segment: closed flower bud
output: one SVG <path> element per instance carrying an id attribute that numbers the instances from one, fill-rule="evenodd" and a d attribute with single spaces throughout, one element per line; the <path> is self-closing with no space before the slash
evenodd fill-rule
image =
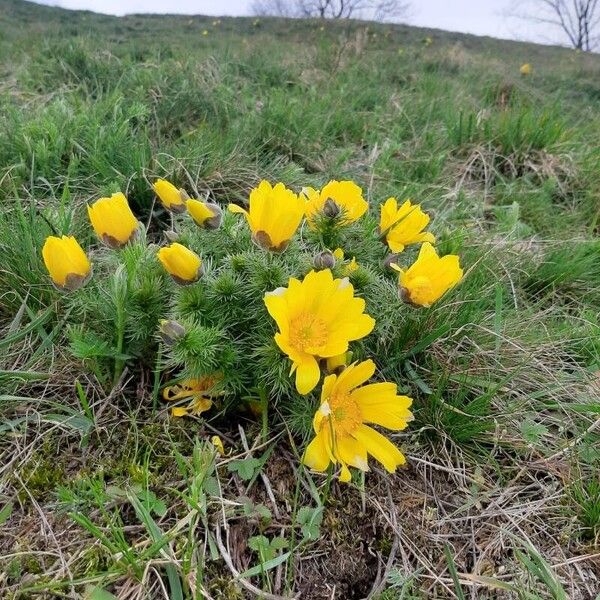
<path id="1" fill-rule="evenodd" d="M 176 231 L 172 230 L 164 231 L 164 235 L 167 240 L 171 242 L 177 242 L 180 238 L 180 234 Z"/>
<path id="2" fill-rule="evenodd" d="M 200 278 L 201 272 L 201 260 L 198 255 L 184 246 L 178 243 L 174 243 L 169 246 L 161 248 L 158 252 L 158 258 L 166 270 L 171 276 L 175 282 L 181 285 L 189 285 L 195 283 Z"/>
<path id="3" fill-rule="evenodd" d="M 336 265 L 336 260 L 333 254 L 329 251 L 322 251 L 314 257 L 313 262 L 314 267 L 318 270 L 327 269 L 331 269 Z"/>
<path id="4" fill-rule="evenodd" d="M 335 218 L 339 216 L 341 212 L 340 206 L 332 199 L 328 198 L 324 203 L 322 211 L 325 216 L 331 218 Z"/>
<path id="5" fill-rule="evenodd" d="M 153 185 L 154 190 L 164 207 L 171 212 L 176 213 L 181 213 L 185 211 L 185 201 L 188 196 L 183 190 L 180 190 L 167 180 L 159 179 Z"/>
<path id="6" fill-rule="evenodd" d="M 217 204 L 199 201 L 200 200 L 188 199 L 186 202 L 186 206 L 189 213 L 192 217 L 196 224 L 203 228 L 213 230 L 218 229 L 221 225 L 223 216 L 222 209 Z"/>
<path id="7" fill-rule="evenodd" d="M 185 335 L 186 331 L 184 327 L 181 324 L 174 320 L 161 320 L 159 331 L 159 335 L 163 342 L 168 345 L 173 345 L 176 341 L 180 339 Z"/>
<path id="8" fill-rule="evenodd" d="M 70 236 L 64 236 L 60 238 L 50 235 L 45 241 L 42 252 L 44 262 L 54 285 L 62 291 L 73 291 L 84 285 L 91 273 L 91 265 L 85 253 L 75 238 Z"/>
<path id="9" fill-rule="evenodd" d="M 386 269 L 393 269 L 392 265 L 394 264 L 398 265 L 399 255 L 397 254 L 388 254 L 384 260 L 383 263 L 383 267 Z"/>
<path id="10" fill-rule="evenodd" d="M 109 199 L 108 197 L 102 198 L 87 207 L 90 221 L 95 232 L 105 245 L 114 249 L 119 248 L 125 245 L 135 237 L 139 227 L 139 223 L 130 208 L 127 199 L 123 193 L 119 192 L 114 194 Z"/>

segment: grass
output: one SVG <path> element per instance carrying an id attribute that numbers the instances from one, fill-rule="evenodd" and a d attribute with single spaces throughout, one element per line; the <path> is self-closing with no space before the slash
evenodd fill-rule
<path id="1" fill-rule="evenodd" d="M 0 456 L 0 595 L 4 598 L 242 598 L 246 597 L 359 598 L 597 598 L 600 593 L 600 382 L 600 182 L 600 58 L 567 50 L 393 25 L 299 21 L 137 15 L 119 18 L 0 0 Z M 241 201 L 262 177 L 297 188 L 343 178 L 356 179 L 373 205 L 391 195 L 416 198 L 431 215 L 442 252 L 459 252 L 468 276 L 448 300 L 427 310 L 389 317 L 397 293 L 361 268 L 352 280 L 384 327 L 356 349 L 360 355 L 386 355 L 380 371 L 414 399 L 415 422 L 395 438 L 408 457 L 408 466 L 392 477 L 375 470 L 347 487 L 297 466 L 310 426 L 312 404 L 268 406 L 277 425 L 269 429 L 255 415 L 258 393 L 238 399 L 236 411 L 192 420 L 170 419 L 159 393 L 167 378 L 160 365 L 179 366 L 183 357 L 160 357 L 152 328 L 169 300 L 156 291 L 157 269 L 135 245 L 124 252 L 125 274 L 99 259 L 98 271 L 113 278 L 108 298 L 89 285 L 71 304 L 49 286 L 39 251 L 49 233 L 74 232 L 85 247 L 95 247 L 86 223 L 85 202 L 122 189 L 154 240 L 169 217 L 155 208 L 150 182 L 161 175 L 217 202 Z M 207 297 L 192 287 L 178 297 L 178 311 L 207 317 L 192 329 L 199 367 L 233 360 L 234 347 L 214 353 L 224 316 L 205 307 L 245 302 L 242 269 L 252 272 L 248 293 L 278 283 L 284 275 L 276 264 L 263 270 L 238 258 L 238 274 L 210 275 Z M 254 361 L 284 397 L 288 370 L 269 344 Z M 346 251 L 360 255 L 369 245 L 357 236 Z M 218 456 L 209 439 L 220 434 L 227 454 Z M 520 77 L 518 68 L 524 61 L 534 64 L 532 77 Z"/>

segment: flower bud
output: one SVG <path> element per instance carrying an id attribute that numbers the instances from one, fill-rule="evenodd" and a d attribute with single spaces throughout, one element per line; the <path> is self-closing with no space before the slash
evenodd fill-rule
<path id="1" fill-rule="evenodd" d="M 386 269 L 393 269 L 392 264 L 397 264 L 399 256 L 398 254 L 391 254 L 387 255 L 383 262 L 383 267 Z"/>
<path id="2" fill-rule="evenodd" d="M 332 269 L 336 264 L 336 260 L 334 256 L 330 251 L 326 250 L 321 252 L 314 257 L 313 262 L 314 268 L 318 270 L 328 269 Z"/>
<path id="3" fill-rule="evenodd" d="M 186 202 L 186 207 L 196 224 L 203 228 L 213 230 L 218 229 L 222 222 L 222 209 L 217 204 L 199 201 L 201 200 L 188 199 Z"/>
<path id="4" fill-rule="evenodd" d="M 164 232 L 165 238 L 170 242 L 177 242 L 180 238 L 180 234 L 176 231 L 172 230 L 169 230 Z"/>
<path id="5" fill-rule="evenodd" d="M 168 345 L 172 345 L 184 336 L 186 332 L 185 328 L 178 322 L 174 320 L 160 320 L 159 336 L 164 343 Z"/>
<path id="6" fill-rule="evenodd" d="M 340 206 L 332 199 L 328 198 L 325 202 L 323 206 L 323 214 L 327 217 L 331 218 L 335 218 L 339 216 L 341 212 Z"/>

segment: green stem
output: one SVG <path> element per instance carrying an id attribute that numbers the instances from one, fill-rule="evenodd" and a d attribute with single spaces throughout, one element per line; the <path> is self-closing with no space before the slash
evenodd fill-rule
<path id="1" fill-rule="evenodd" d="M 267 442 L 268 434 L 268 397 L 265 388 L 261 386 L 258 390 L 261 407 L 262 426 L 261 429 L 261 438 L 263 443 Z"/>
<path id="2" fill-rule="evenodd" d="M 152 398 L 152 411 L 153 415 L 156 413 L 158 405 L 158 400 L 160 388 L 161 369 L 162 353 L 162 346 L 159 346 L 156 357 L 156 361 L 155 365 Z"/>

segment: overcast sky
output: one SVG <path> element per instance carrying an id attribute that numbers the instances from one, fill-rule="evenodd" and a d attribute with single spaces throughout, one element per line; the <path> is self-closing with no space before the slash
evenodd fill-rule
<path id="1" fill-rule="evenodd" d="M 507 7 L 514 4 L 514 0 L 414 0 L 412 4 L 411 14 L 408 20 L 410 24 L 455 31 L 515 39 L 526 39 L 538 41 L 548 41 L 554 32 L 545 31 L 542 25 L 529 24 L 505 18 Z M 37 0 L 41 3 L 69 8 L 87 9 L 103 13 L 119 15 L 134 13 L 171 13 L 221 15 L 248 15 L 251 0 Z"/>

